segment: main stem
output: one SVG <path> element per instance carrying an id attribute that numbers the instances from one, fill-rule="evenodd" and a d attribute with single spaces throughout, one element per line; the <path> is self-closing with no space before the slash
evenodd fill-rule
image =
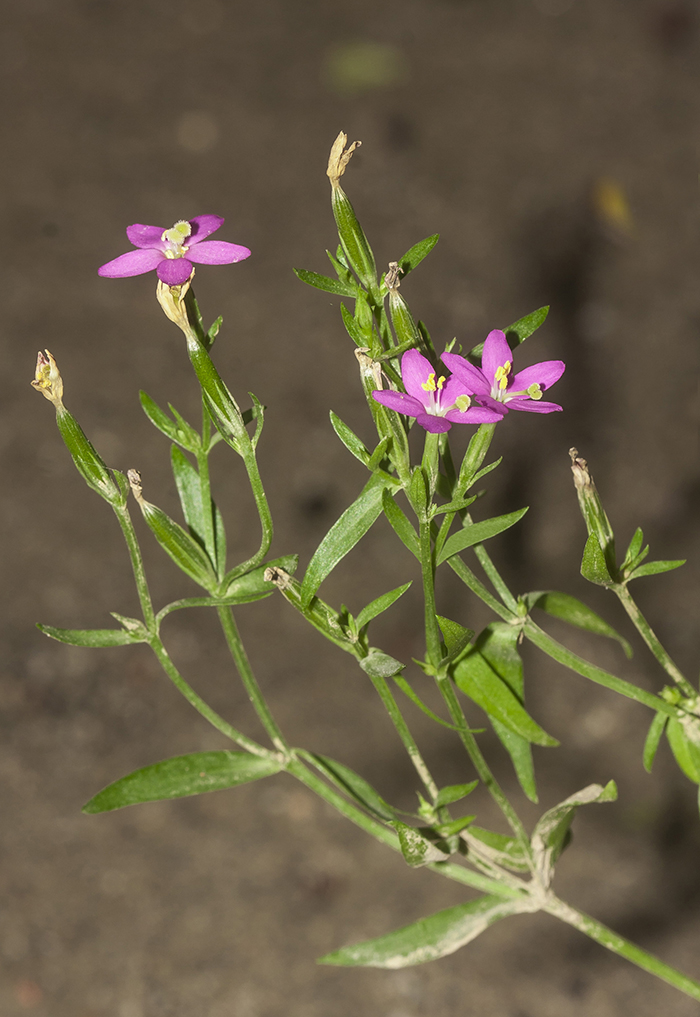
<path id="1" fill-rule="evenodd" d="M 665 649 L 644 616 L 625 585 L 615 585 L 614 591 L 634 625 L 657 660 L 672 680 L 677 683 L 687 697 L 697 698 L 696 691 L 677 666 Z"/>

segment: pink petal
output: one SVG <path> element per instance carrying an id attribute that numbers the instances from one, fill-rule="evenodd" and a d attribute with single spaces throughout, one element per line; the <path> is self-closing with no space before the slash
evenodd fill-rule
<path id="1" fill-rule="evenodd" d="M 556 411 L 562 411 L 561 405 L 543 401 L 537 401 L 526 398 L 516 398 L 509 401 L 507 405 L 509 410 L 513 410 L 540 413 L 548 413 Z"/>
<path id="2" fill-rule="evenodd" d="M 552 386 L 561 377 L 565 370 L 565 364 L 561 361 L 549 361 L 536 364 L 524 369 L 516 374 L 513 378 L 511 387 L 515 391 L 526 390 L 531 384 L 538 383 L 544 390 Z"/>
<path id="3" fill-rule="evenodd" d="M 424 412 L 424 408 L 423 403 L 409 395 L 391 390 L 377 390 L 372 393 L 374 399 L 378 402 L 398 412 L 409 416 L 416 417 Z"/>
<path id="4" fill-rule="evenodd" d="M 417 423 L 430 433 L 443 433 L 451 429 L 451 424 L 446 417 L 438 417 L 434 415 L 421 412 L 417 417 Z"/>
<path id="5" fill-rule="evenodd" d="M 463 385 L 463 391 L 468 394 L 485 395 L 490 394 L 491 386 L 484 374 L 480 369 L 472 365 L 464 358 L 456 354 L 445 353 L 442 357 L 443 361 Z"/>
<path id="6" fill-rule="evenodd" d="M 504 413 L 478 406 L 474 406 L 465 411 L 451 410 L 447 412 L 446 419 L 454 423 L 472 424 L 491 423 L 499 422 L 503 419 Z"/>
<path id="7" fill-rule="evenodd" d="M 249 257 L 251 253 L 249 249 L 243 246 L 221 241 L 207 241 L 190 248 L 188 243 L 188 258 L 193 262 L 203 264 L 228 264 L 241 261 Z"/>
<path id="8" fill-rule="evenodd" d="M 158 250 L 151 249 L 139 250 L 141 249 L 128 252 L 101 266 L 97 271 L 100 276 L 112 278 L 119 278 L 140 275 L 157 268 L 164 259 L 164 255 Z"/>
<path id="9" fill-rule="evenodd" d="M 194 267 L 188 258 L 170 259 L 164 258 L 158 266 L 157 273 L 160 280 L 167 285 L 172 286 L 182 285 L 190 276 Z"/>
<path id="10" fill-rule="evenodd" d="M 411 349 L 403 355 L 401 363 L 401 373 L 403 382 L 407 392 L 424 406 L 428 398 L 428 393 L 422 386 L 427 382 L 430 376 L 435 373 L 433 368 L 429 361 L 415 349 Z"/>
<path id="11" fill-rule="evenodd" d="M 211 214 L 212 215 L 203 215 L 195 217 L 188 221 L 193 231 L 187 240 L 188 246 L 192 244 L 197 244 L 221 227 L 225 221 L 223 217 Z"/>
<path id="12" fill-rule="evenodd" d="M 164 229 L 161 227 L 139 224 L 134 224 L 126 228 L 126 233 L 129 240 L 135 247 L 142 248 L 156 248 L 160 250 L 165 250 L 165 243 L 161 240 Z"/>
<path id="13" fill-rule="evenodd" d="M 512 362 L 513 356 L 503 331 L 499 330 L 492 330 L 486 338 L 482 355 L 482 366 L 483 372 L 490 386 L 494 378 L 497 368 L 508 362 Z"/>

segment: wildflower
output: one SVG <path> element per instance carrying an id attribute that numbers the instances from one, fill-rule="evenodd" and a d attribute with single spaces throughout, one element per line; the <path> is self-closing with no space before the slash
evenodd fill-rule
<path id="1" fill-rule="evenodd" d="M 401 362 L 401 374 L 406 393 L 389 390 L 372 391 L 373 399 L 402 414 L 416 418 L 418 423 L 428 432 L 437 433 L 448 431 L 453 423 L 475 424 L 496 422 L 503 418 L 504 409 L 499 406 L 488 408 L 472 405 L 472 399 L 468 388 L 455 374 L 447 379 L 443 376 L 437 377 L 429 361 L 414 348 L 405 353 Z"/>
<path id="2" fill-rule="evenodd" d="M 155 269 L 160 280 L 168 286 L 181 286 L 189 279 L 194 269 L 194 264 L 228 264 L 238 262 L 250 256 L 250 250 L 242 246 L 222 241 L 205 241 L 207 237 L 223 225 L 225 219 L 216 215 L 200 215 L 188 221 L 179 221 L 170 229 L 140 224 L 130 225 L 126 230 L 128 238 L 137 249 L 126 253 L 99 267 L 98 274 L 104 277 L 119 278 L 143 274 Z"/>
<path id="3" fill-rule="evenodd" d="M 564 372 L 565 364 L 561 361 L 546 361 L 531 366 L 516 374 L 512 375 L 512 354 L 504 332 L 500 330 L 492 330 L 484 342 L 481 370 L 474 366 L 461 356 L 447 353 L 443 355 L 443 360 L 459 379 L 466 389 L 487 405 L 502 404 L 505 412 L 509 409 L 541 413 L 548 413 L 563 409 L 558 404 L 542 401 L 542 393 L 556 382 Z"/>

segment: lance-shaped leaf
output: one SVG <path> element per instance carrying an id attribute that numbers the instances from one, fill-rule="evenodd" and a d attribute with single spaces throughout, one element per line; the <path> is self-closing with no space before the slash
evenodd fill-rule
<path id="1" fill-rule="evenodd" d="M 357 628 L 360 630 L 365 626 L 390 607 L 407 591 L 413 582 L 409 582 L 384 594 L 374 600 L 359 612 L 356 619 Z"/>
<path id="2" fill-rule="evenodd" d="M 403 511 L 398 505 L 388 490 L 384 490 L 382 497 L 382 506 L 385 514 L 391 526 L 404 544 L 416 557 L 420 558 L 419 540 L 415 529 Z"/>
<path id="3" fill-rule="evenodd" d="M 142 497 L 138 492 L 137 501 L 146 522 L 161 546 L 181 570 L 210 592 L 215 589 L 217 582 L 209 557 L 196 540 L 162 510 Z"/>
<path id="4" fill-rule="evenodd" d="M 299 751 L 302 755 L 316 766 L 331 782 L 368 811 L 388 823 L 394 820 L 396 816 L 396 810 L 386 802 L 368 782 L 348 766 L 323 755 Z"/>
<path id="5" fill-rule="evenodd" d="M 647 772 L 651 772 L 656 753 L 667 722 L 669 718 L 667 714 L 661 712 L 657 712 L 652 721 L 645 742 L 643 753 L 643 764 Z"/>
<path id="6" fill-rule="evenodd" d="M 675 569 L 685 564 L 686 560 L 662 560 L 645 563 L 634 569 L 628 577 L 628 581 L 648 575 L 655 575 Z"/>
<path id="7" fill-rule="evenodd" d="M 527 506 L 520 510 L 477 523 L 467 523 L 463 529 L 449 537 L 445 543 L 438 557 L 436 564 L 438 565 L 454 555 L 466 549 L 482 542 L 508 529 L 520 520 L 528 510 Z"/>
<path id="8" fill-rule="evenodd" d="M 461 800 L 472 792 L 478 786 L 478 779 L 468 783 L 443 787 L 439 792 L 436 801 L 436 807 L 446 806 Z"/>
<path id="9" fill-rule="evenodd" d="M 250 572 L 232 579 L 227 585 L 222 584 L 221 599 L 233 605 L 253 602 L 266 597 L 275 592 L 276 586 L 271 580 L 265 579 L 265 573 L 270 568 L 281 568 L 290 576 L 295 573 L 298 563 L 298 555 L 288 555 L 268 561 Z"/>
<path id="10" fill-rule="evenodd" d="M 348 309 L 345 304 L 341 303 L 341 315 L 348 334 L 355 344 L 360 347 L 371 347 L 372 343 L 372 332 L 371 319 L 368 323 L 359 321 Z"/>
<path id="11" fill-rule="evenodd" d="M 357 286 L 344 282 L 339 279 L 333 279 L 324 275 L 303 269 L 295 269 L 292 269 L 298 278 L 305 283 L 313 287 L 323 291 L 338 295 L 353 297 L 357 291 Z"/>
<path id="12" fill-rule="evenodd" d="M 140 391 L 139 396 L 142 408 L 154 426 L 171 440 L 194 452 L 200 446 L 200 436 L 178 413 L 173 421 L 145 391 Z"/>
<path id="13" fill-rule="evenodd" d="M 346 510 L 328 532 L 315 552 L 308 567 L 302 583 L 301 595 L 303 609 L 308 608 L 312 599 L 322 582 L 367 532 L 382 512 L 382 493 L 386 482 L 381 478 L 372 476 L 356 500 Z"/>
<path id="14" fill-rule="evenodd" d="M 131 632 L 121 629 L 74 630 L 53 627 L 48 625 L 38 624 L 37 627 L 46 635 L 58 641 L 72 645 L 88 647 L 108 647 L 128 645 L 147 641 L 148 635 L 142 626 L 140 632 Z"/>
<path id="15" fill-rule="evenodd" d="M 430 253 L 437 243 L 439 239 L 440 234 L 434 234 L 415 244 L 398 260 L 398 264 L 401 274 L 401 278 L 403 278 L 419 265 L 424 258 Z"/>
<path id="16" fill-rule="evenodd" d="M 613 780 L 604 787 L 599 784 L 593 784 L 574 794 L 558 805 L 544 813 L 534 829 L 531 842 L 539 874 L 544 886 L 549 886 L 553 873 L 555 863 L 570 840 L 570 827 L 577 809 L 580 805 L 609 802 L 617 800 L 617 787 Z"/>
<path id="17" fill-rule="evenodd" d="M 84 813 L 93 814 L 109 811 L 138 803 L 184 797 L 227 788 L 250 782 L 279 772 L 283 767 L 275 760 L 254 756 L 246 752 L 232 751 L 213 751 L 196 753 L 174 757 L 138 770 L 109 785 L 90 800 L 83 808 Z"/>
<path id="18" fill-rule="evenodd" d="M 552 616 L 558 618 L 584 630 L 611 638 L 620 643 L 627 657 L 631 658 L 633 652 L 629 642 L 620 635 L 602 618 L 588 606 L 570 595 L 556 591 L 536 591 L 525 595 L 524 599 L 529 609 L 537 607 Z"/>
<path id="19" fill-rule="evenodd" d="M 497 921 L 514 914 L 535 910 L 528 897 L 504 898 L 493 895 L 485 895 L 474 900 L 439 912 L 386 935 L 340 949 L 321 958 L 319 963 L 348 966 L 364 966 L 396 969 L 428 962 L 451 954 L 474 939 Z"/>
<path id="20" fill-rule="evenodd" d="M 332 411 L 330 411 L 330 418 L 333 429 L 347 449 L 364 465 L 368 464 L 370 457 L 370 452 L 356 434 Z"/>
<path id="21" fill-rule="evenodd" d="M 177 446 L 173 445 L 171 449 L 171 464 L 184 516 L 191 534 L 205 551 L 207 550 L 205 537 L 209 525 L 213 524 L 215 545 L 213 565 L 221 567 L 221 575 L 225 569 L 226 547 L 225 529 L 220 511 L 211 498 L 208 507 L 203 506 L 201 482 L 198 472 Z"/>
<path id="22" fill-rule="evenodd" d="M 667 738 L 672 751 L 678 765 L 685 775 L 693 782 L 700 785 L 700 747 L 688 738 L 680 721 L 669 717 L 666 729 Z"/>
<path id="23" fill-rule="evenodd" d="M 547 317 L 550 305 L 546 305 L 519 319 L 504 330 L 509 345 L 512 351 L 543 324 Z M 478 358 L 482 356 L 484 343 L 480 343 L 470 351 L 469 358 Z"/>

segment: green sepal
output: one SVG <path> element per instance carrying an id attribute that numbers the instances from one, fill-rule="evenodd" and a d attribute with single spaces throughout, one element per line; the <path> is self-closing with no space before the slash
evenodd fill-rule
<path id="1" fill-rule="evenodd" d="M 224 439 L 239 455 L 243 455 L 246 447 L 252 441 L 245 428 L 245 423 L 238 404 L 219 375 L 204 343 L 193 334 L 188 334 L 187 341 L 188 354 L 201 388 L 207 408 L 219 431 Z"/>
<path id="2" fill-rule="evenodd" d="M 519 319 L 504 330 L 510 349 L 513 350 L 543 324 L 547 317 L 549 310 L 549 304 L 542 307 Z M 484 343 L 480 343 L 471 350 L 468 355 L 470 360 L 482 357 Z"/>
<path id="3" fill-rule="evenodd" d="M 109 469 L 95 449 L 72 414 L 61 405 L 57 408 L 56 417 L 58 429 L 78 471 L 88 486 L 105 500 L 114 506 L 123 505 L 126 500 L 123 490 L 114 480 Z"/>
<path id="4" fill-rule="evenodd" d="M 382 595 L 374 600 L 359 612 L 356 618 L 357 630 L 361 630 L 373 620 L 394 604 L 411 586 L 413 582 L 409 582 Z"/>
<path id="5" fill-rule="evenodd" d="M 37 627 L 46 635 L 51 638 L 66 644 L 88 647 L 109 647 L 127 645 L 148 641 L 148 634 L 144 628 L 136 634 L 122 629 L 75 630 L 58 628 L 37 623 Z"/>
<path id="6" fill-rule="evenodd" d="M 395 829 L 398 835 L 402 853 L 405 861 L 411 868 L 418 868 L 435 862 L 444 861 L 449 857 L 451 852 L 440 847 L 440 841 L 436 842 L 425 835 L 425 833 L 435 834 L 428 828 L 418 829 L 399 821 L 395 821 L 391 824 Z"/>
<path id="7" fill-rule="evenodd" d="M 666 728 L 666 736 L 678 765 L 685 775 L 694 783 L 700 784 L 700 747 L 689 740 L 680 722 L 673 718 L 669 718 Z"/>
<path id="8" fill-rule="evenodd" d="M 369 812 L 385 822 L 391 822 L 395 819 L 397 810 L 390 806 L 368 782 L 348 766 L 323 755 L 308 752 L 304 750 L 297 750 L 299 754 L 316 766 L 332 783 Z"/>
<path id="9" fill-rule="evenodd" d="M 143 389 L 139 394 L 140 403 L 145 413 L 153 425 L 172 441 L 180 445 L 188 451 L 195 452 L 201 445 L 200 435 L 178 413 L 175 421 L 171 419 Z M 171 411 L 175 414 L 174 407 L 170 406 Z"/>
<path id="10" fill-rule="evenodd" d="M 628 641 L 620 635 L 602 618 L 588 606 L 570 595 L 556 591 L 536 591 L 525 595 L 523 599 L 529 610 L 536 607 L 555 617 L 584 630 L 616 640 L 621 646 L 626 656 L 630 659 L 634 653 Z"/>
<path id="11" fill-rule="evenodd" d="M 651 773 L 652 768 L 659 744 L 669 718 L 667 714 L 661 712 L 657 712 L 654 717 L 649 728 L 645 741 L 643 752 L 643 764 L 646 771 Z"/>
<path id="12" fill-rule="evenodd" d="M 435 803 L 437 807 L 447 806 L 461 800 L 470 794 L 478 785 L 479 781 L 475 780 L 468 783 L 448 786 L 441 788 L 439 792 Z"/>
<path id="13" fill-rule="evenodd" d="M 546 887 L 550 885 L 555 863 L 569 842 L 571 836 L 570 827 L 578 807 L 585 804 L 610 802 L 617 800 L 617 787 L 613 780 L 604 787 L 599 784 L 592 784 L 571 796 L 553 808 L 544 813 L 534 829 L 531 841 L 535 859 L 542 883 Z"/>
<path id="14" fill-rule="evenodd" d="M 340 186 L 332 187 L 332 208 L 338 231 L 340 241 L 350 267 L 354 270 L 361 282 L 368 288 L 376 287 L 376 266 L 373 253 L 355 213 L 352 204 Z"/>
<path id="15" fill-rule="evenodd" d="M 615 585 L 615 581 L 611 576 L 604 553 L 601 547 L 596 533 L 592 532 L 588 536 L 584 550 L 580 570 L 583 577 L 594 584 L 609 587 Z"/>
<path id="16" fill-rule="evenodd" d="M 81 812 L 88 814 L 96 814 L 140 803 L 184 797 L 237 786 L 280 772 L 283 766 L 276 760 L 254 756 L 246 752 L 230 751 L 212 751 L 177 756 L 135 771 L 109 785 L 87 802 Z"/>
<path id="17" fill-rule="evenodd" d="M 441 911 L 388 934 L 337 950 L 320 958 L 319 963 L 347 966 L 362 966 L 396 969 L 431 961 L 450 954 L 470 942 L 497 921 L 519 912 L 533 909 L 526 896 L 512 898 L 484 895 L 476 899 Z"/>
<path id="18" fill-rule="evenodd" d="M 449 558 L 508 529 L 520 520 L 528 510 L 527 506 L 520 510 L 477 523 L 467 523 L 462 530 L 449 537 L 437 558 L 436 565 L 440 564 Z"/>
<path id="19" fill-rule="evenodd" d="M 420 560 L 420 548 L 418 534 L 406 515 L 396 502 L 389 491 L 385 489 L 382 496 L 382 507 L 387 519 L 397 535 L 408 549 Z"/>
<path id="20" fill-rule="evenodd" d="M 177 523 L 158 507 L 142 499 L 139 503 L 144 519 L 161 546 L 180 569 L 212 594 L 218 585 L 218 581 L 208 556 L 197 541 Z"/>
<path id="21" fill-rule="evenodd" d="M 626 578 L 627 582 L 644 576 L 660 574 L 677 568 L 686 563 L 686 559 L 681 560 L 666 560 L 654 561 L 643 564 L 633 570 Z"/>
<path id="22" fill-rule="evenodd" d="M 327 276 L 303 269 L 298 269 L 294 268 L 293 270 L 296 276 L 303 282 L 317 289 L 337 295 L 353 297 L 357 291 L 357 286 L 334 279 Z"/>
<path id="23" fill-rule="evenodd" d="M 398 674 L 405 669 L 406 665 L 387 654 L 374 648 L 371 648 L 369 654 L 365 657 L 358 660 L 360 666 L 370 677 L 385 678 L 383 679 L 391 678 Z"/>
<path id="24" fill-rule="evenodd" d="M 389 292 L 389 307 L 392 323 L 396 337 L 398 346 L 406 348 L 419 347 L 424 355 L 426 351 L 421 335 L 405 300 L 396 289 Z M 393 352 L 397 355 L 396 347 Z"/>
<path id="25" fill-rule="evenodd" d="M 479 851 L 489 860 L 503 867 L 515 872 L 529 872 L 530 868 L 527 857 L 521 843 L 515 838 L 472 825 L 470 825 L 469 836 L 475 838 L 480 842 Z"/>
<path id="26" fill-rule="evenodd" d="M 267 561 L 257 568 L 241 576 L 236 576 L 227 582 L 225 577 L 218 592 L 217 598 L 230 605 L 249 603 L 265 598 L 275 592 L 275 585 L 270 581 L 265 580 L 264 575 L 268 568 L 275 567 L 282 569 L 291 576 L 297 569 L 299 556 L 295 554 L 281 557 Z"/>
<path id="27" fill-rule="evenodd" d="M 302 609 L 307 609 L 322 582 L 368 531 L 382 512 L 382 494 L 386 481 L 373 475 L 369 480 L 356 500 L 349 506 L 324 537 L 311 559 L 302 583 L 301 596 Z"/>

